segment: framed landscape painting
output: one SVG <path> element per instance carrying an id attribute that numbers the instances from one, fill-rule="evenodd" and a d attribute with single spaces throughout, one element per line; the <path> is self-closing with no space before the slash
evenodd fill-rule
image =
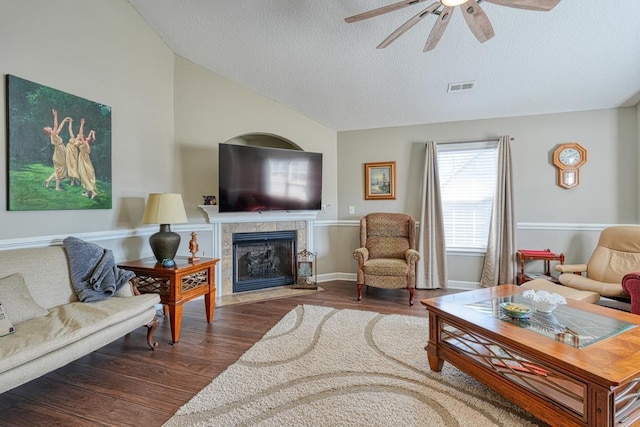
<path id="1" fill-rule="evenodd" d="M 395 199 L 395 186 L 396 182 L 395 161 L 391 162 L 385 162 L 365 163 L 365 200 L 384 200 L 386 199 L 391 200 Z"/>
<path id="2" fill-rule="evenodd" d="M 6 75 L 8 140 L 7 155 L 7 210 L 14 211 L 94 209 L 110 209 L 112 205 L 111 107 L 14 76 Z"/>

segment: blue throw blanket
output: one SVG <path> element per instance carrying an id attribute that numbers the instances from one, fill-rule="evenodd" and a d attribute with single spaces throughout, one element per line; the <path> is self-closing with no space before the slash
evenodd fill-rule
<path id="1" fill-rule="evenodd" d="M 106 299 L 112 296 L 135 275 L 133 272 L 121 269 L 116 266 L 112 251 L 103 248 L 98 245 L 73 237 L 69 237 L 63 240 L 70 266 L 72 283 L 79 300 L 83 302 L 91 302 Z"/>

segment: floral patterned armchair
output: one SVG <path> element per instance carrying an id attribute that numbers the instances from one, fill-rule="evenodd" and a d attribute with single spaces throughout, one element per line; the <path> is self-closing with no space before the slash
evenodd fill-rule
<path id="1" fill-rule="evenodd" d="M 413 306 L 414 293 L 416 278 L 416 263 L 421 258 L 416 249 L 416 238 L 415 221 L 410 215 L 395 213 L 371 213 L 360 220 L 360 247 L 354 251 L 353 256 L 358 261 L 357 280 L 358 301 L 362 300 L 362 289 L 365 285 L 380 288 L 408 288 L 410 295 L 409 303 Z"/>

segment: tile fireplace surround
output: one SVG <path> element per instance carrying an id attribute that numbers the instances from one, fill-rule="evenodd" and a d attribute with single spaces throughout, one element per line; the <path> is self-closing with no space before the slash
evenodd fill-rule
<path id="1" fill-rule="evenodd" d="M 291 230 L 297 230 L 297 251 L 305 249 L 313 252 L 313 224 L 317 216 L 318 211 L 272 211 L 259 213 L 255 212 L 235 213 L 219 213 L 217 205 L 200 205 L 199 208 L 203 210 L 207 216 L 207 220 L 212 226 L 212 257 L 221 259 L 216 272 L 217 296 L 233 295 L 232 275 L 233 271 L 232 249 L 232 233 Z"/>

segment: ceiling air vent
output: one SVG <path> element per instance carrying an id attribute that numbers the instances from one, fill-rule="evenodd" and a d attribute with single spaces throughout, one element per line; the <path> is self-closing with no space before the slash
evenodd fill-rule
<path id="1" fill-rule="evenodd" d="M 474 89 L 475 85 L 475 81 L 471 81 L 469 82 L 451 83 L 448 85 L 448 89 L 447 91 L 448 93 L 465 91 L 469 91 Z"/>

